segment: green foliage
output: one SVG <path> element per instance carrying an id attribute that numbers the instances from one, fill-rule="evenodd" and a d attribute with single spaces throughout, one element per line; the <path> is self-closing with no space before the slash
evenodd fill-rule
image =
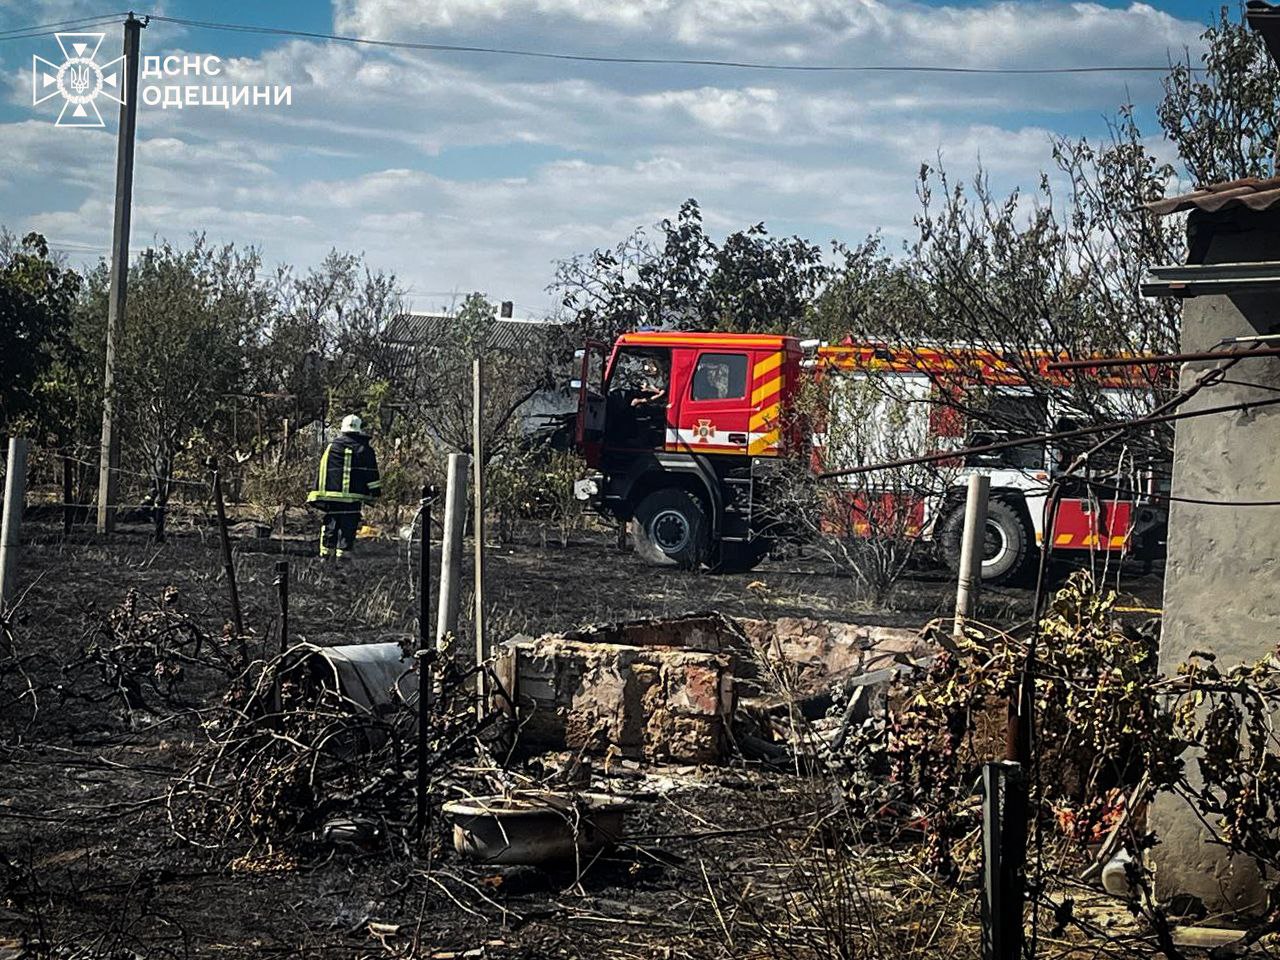
<path id="1" fill-rule="evenodd" d="M 18 420 L 36 421 L 46 428 L 57 423 L 58 416 L 73 399 L 67 394 L 71 385 L 59 372 L 72 351 L 70 337 L 74 307 L 83 281 L 75 272 L 63 268 L 51 257 L 44 237 L 30 232 L 19 241 L 5 231 L 0 234 L 0 410 L 0 427 L 12 433 Z"/>
<path id="2" fill-rule="evenodd" d="M 828 274 L 818 247 L 798 237 L 773 238 L 761 222 L 730 235 L 718 246 L 704 231 L 701 211 L 695 199 L 683 203 L 675 221 L 663 220 L 657 227 L 662 236 L 655 240 L 641 227 L 613 248 L 576 256 L 558 264 L 553 287 L 582 334 L 612 340 L 621 332 L 644 326 L 688 330 L 716 329 L 749 332 L 788 332 L 801 330 L 811 303 Z"/>
<path id="3" fill-rule="evenodd" d="M 241 251 L 231 245 L 212 246 L 200 235 L 185 250 L 166 242 L 139 255 L 131 267 L 128 305 L 116 357 L 115 383 L 118 412 L 134 463 L 150 474 L 155 502 L 166 502 L 177 459 L 198 433 L 216 436 L 227 397 L 242 391 L 247 379 L 249 359 L 269 315 L 272 302 L 268 285 L 260 275 L 260 258 L 253 248 Z M 109 277 L 104 267 L 90 276 L 82 321 L 88 326 L 81 331 L 86 340 L 105 328 Z M 101 369 L 100 341 L 84 344 L 93 368 Z"/>
<path id="4" fill-rule="evenodd" d="M 292 401 L 282 408 L 305 420 L 316 418 L 340 419 L 344 413 L 363 410 L 374 414 L 387 397 L 385 392 L 395 373 L 396 353 L 384 336 L 389 321 L 403 309 L 401 289 L 395 275 L 373 270 L 360 256 L 333 250 L 320 265 L 297 275 L 290 268 L 282 268 L 273 280 L 275 303 L 253 355 L 251 382 L 257 391 L 275 393 Z"/>
<path id="5" fill-rule="evenodd" d="M 1222 668 L 1211 654 L 1195 653 L 1178 669 L 1177 698 L 1171 711 L 1176 723 L 1176 737 L 1166 738 L 1162 746 L 1173 756 L 1190 746 L 1196 777 L 1180 763 L 1169 763 L 1158 771 L 1152 782 L 1159 788 L 1176 790 L 1189 800 L 1228 850 L 1251 857 L 1265 874 L 1274 878 L 1280 867 L 1280 838 L 1273 829 L 1280 812 L 1280 747 L 1274 731 L 1274 719 L 1280 709 L 1280 649 L 1258 660 Z"/>
<path id="6" fill-rule="evenodd" d="M 483 401 L 481 415 L 481 440 L 486 463 L 508 454 L 522 436 L 519 420 L 522 408 L 542 390 L 554 387 L 558 360 L 566 355 L 568 345 L 560 328 L 550 324 L 532 331 L 524 342 L 514 347 L 494 348 L 493 337 L 498 321 L 496 307 L 479 292 L 468 295 L 458 312 L 442 320 L 425 340 L 408 348 L 398 383 L 399 403 L 420 443 L 441 445 L 454 451 L 473 453 L 473 360 L 480 359 L 483 365 Z"/>
<path id="7" fill-rule="evenodd" d="M 498 518 L 499 537 L 505 542 L 513 540 L 522 525 L 536 525 L 545 537 L 548 528 L 555 528 L 562 546 L 567 546 L 570 531 L 577 526 L 582 516 L 582 503 L 573 496 L 573 484 L 586 473 L 586 465 L 576 454 L 542 449 L 526 445 L 513 449 L 491 463 L 486 480 L 486 500 Z"/>
<path id="8" fill-rule="evenodd" d="M 707 295 L 700 312 L 711 328 L 734 331 L 769 333 L 796 331 L 803 328 L 810 305 L 827 274 L 820 248 L 798 237 L 782 238 L 771 237 L 761 222 L 745 230 L 731 234 L 714 253 L 714 261 L 706 283 Z"/>

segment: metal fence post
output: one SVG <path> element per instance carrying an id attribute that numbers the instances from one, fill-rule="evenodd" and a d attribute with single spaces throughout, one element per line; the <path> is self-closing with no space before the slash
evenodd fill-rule
<path id="1" fill-rule="evenodd" d="M 417 659 L 418 676 L 417 725 L 416 817 L 415 829 L 419 838 L 428 830 L 427 818 L 428 768 L 429 733 L 432 717 L 430 703 L 436 668 L 430 623 L 430 559 L 432 506 L 437 497 L 436 486 L 424 486 L 421 503 L 420 562 L 418 590 L 419 604 Z"/>
<path id="2" fill-rule="evenodd" d="M 1023 917 L 1025 886 L 1027 787 L 1021 764 L 1008 761 L 984 763 L 982 770 L 983 792 L 982 827 L 983 877 L 982 916 L 982 960 L 1020 960 L 1024 938 Z"/>
<path id="3" fill-rule="evenodd" d="M 486 633 L 484 600 L 485 566 L 483 413 L 483 361 L 478 357 L 473 361 L 473 486 L 474 508 L 473 530 L 474 542 L 474 602 L 473 625 L 476 663 L 478 670 L 476 677 L 477 713 L 482 717 L 486 709 L 487 682 L 484 667 L 490 653 Z"/>

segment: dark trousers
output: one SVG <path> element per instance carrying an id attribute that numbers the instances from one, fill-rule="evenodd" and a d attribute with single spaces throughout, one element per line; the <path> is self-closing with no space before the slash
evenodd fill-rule
<path id="1" fill-rule="evenodd" d="M 317 504 L 324 514 L 321 535 L 321 551 L 322 555 L 329 551 L 349 552 L 353 549 L 361 517 L 361 505 L 357 503 L 330 501 L 318 501 Z"/>

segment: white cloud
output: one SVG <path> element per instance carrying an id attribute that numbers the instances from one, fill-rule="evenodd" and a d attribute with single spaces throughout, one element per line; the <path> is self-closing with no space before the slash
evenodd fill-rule
<path id="1" fill-rule="evenodd" d="M 853 240 L 880 228 L 892 239 L 910 233 L 917 167 L 939 156 L 962 177 L 980 156 L 998 188 L 1035 184 L 1053 132 L 1080 132 L 1053 120 L 1056 113 L 1105 115 L 1130 88 L 1154 96 L 1155 78 L 998 78 L 773 73 L 644 67 L 601 67 L 397 51 L 290 40 L 226 62 L 226 82 L 293 85 L 293 105 L 276 109 L 144 109 L 140 123 L 135 195 L 134 245 L 203 230 L 216 239 L 261 244 L 269 259 L 311 264 L 332 247 L 361 250 L 420 291 L 481 289 L 531 307 L 546 303 L 553 260 L 619 240 L 634 227 L 672 215 L 685 197 L 699 198 L 709 227 L 721 233 L 763 220 L 776 230 L 804 230 L 813 241 Z M 894 61 L 972 65 L 1163 61 L 1165 48 L 1191 41 L 1199 29 L 1139 3 L 1119 10 L 1092 4 L 1005 3 L 954 8 L 848 0 L 339 0 L 335 31 L 387 38 L 497 43 L 533 48 L 854 63 Z M 57 240 L 107 249 L 115 140 L 109 132 L 65 131 L 40 118 L 0 127 L 0 196 L 28 211 L 18 219 L 0 212 L 11 228 L 40 228 Z M 153 52 L 219 54 L 219 33 L 167 32 L 153 24 L 146 39 Z M 29 90 L 15 81 L 8 100 L 29 111 Z"/>

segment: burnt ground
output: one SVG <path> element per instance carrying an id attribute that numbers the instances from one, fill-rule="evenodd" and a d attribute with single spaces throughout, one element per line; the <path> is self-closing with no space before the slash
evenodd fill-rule
<path id="1" fill-rule="evenodd" d="M 221 557 L 211 529 L 176 530 L 165 545 L 151 545 L 144 527 L 127 528 L 106 542 L 30 523 L 22 556 L 14 646 L 28 676 L 4 675 L 0 743 L 0 956 L 130 957 L 351 956 L 715 956 L 742 952 L 755 904 L 794 870 L 777 838 L 819 806 L 810 781 L 745 766 L 700 770 L 615 766 L 608 787 L 641 801 L 627 829 L 635 842 L 579 876 L 467 866 L 445 849 L 429 862 L 383 849 L 329 849 L 308 857 L 196 847 L 179 839 L 170 826 L 169 789 L 207 739 L 201 713 L 223 694 L 220 676 L 193 668 L 167 700 L 111 688 L 82 658 L 110 611 L 133 589 L 146 604 L 175 586 L 177 608 L 214 636 L 228 616 Z M 529 542 L 492 547 L 488 555 L 488 607 L 493 638 L 561 629 L 586 622 L 713 609 L 744 616 L 798 616 L 912 626 L 947 612 L 953 587 L 942 574 L 923 572 L 897 583 L 884 604 L 870 603 L 853 582 L 815 560 L 771 560 L 747 575 L 708 575 L 651 570 L 615 547 L 609 534 L 577 533 L 567 547 Z M 291 561 L 291 635 L 321 644 L 394 639 L 414 632 L 416 560 L 400 540 L 367 541 L 348 567 L 322 563 L 308 540 L 236 541 L 236 564 L 252 654 L 275 650 L 274 562 Z M 986 590 L 981 614 L 990 623 L 1024 619 L 1030 608 L 1028 589 Z M 1158 582 L 1147 577 L 1138 592 L 1158 596 Z M 821 935 L 811 951 L 794 955 L 823 955 Z"/>

